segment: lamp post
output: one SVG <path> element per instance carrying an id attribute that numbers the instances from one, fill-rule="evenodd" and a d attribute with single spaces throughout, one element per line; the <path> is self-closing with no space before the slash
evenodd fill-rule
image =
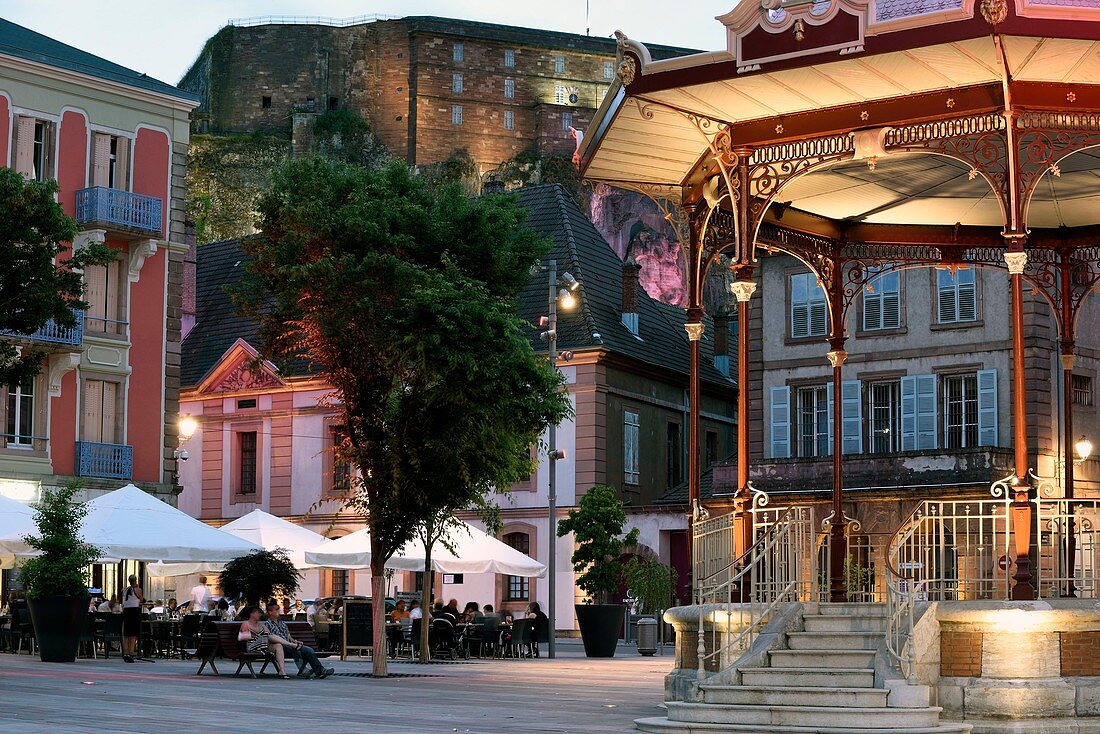
<path id="1" fill-rule="evenodd" d="M 547 446 L 548 470 L 548 527 L 549 531 L 548 548 L 548 608 L 547 612 L 549 632 L 548 657 L 552 659 L 556 657 L 556 552 L 557 534 L 556 461 L 565 458 L 565 452 L 557 449 L 556 444 L 557 424 L 550 426 Z M 562 274 L 559 280 L 556 260 L 550 259 L 544 268 L 548 273 L 548 316 L 539 319 L 539 325 L 547 329 L 539 335 L 548 345 L 548 356 L 551 369 L 557 371 L 557 313 L 559 302 L 563 309 L 569 310 L 576 306 L 575 292 L 579 287 L 579 282 L 568 272 Z M 569 351 L 561 355 L 566 362 L 573 357 Z"/>
<path id="2" fill-rule="evenodd" d="M 174 464 L 173 481 L 173 487 L 179 486 L 179 462 L 188 460 L 190 454 L 182 447 L 195 433 L 198 426 L 198 421 L 193 417 L 189 413 L 179 417 L 177 424 L 177 432 L 178 442 L 176 450 L 173 453 Z"/>

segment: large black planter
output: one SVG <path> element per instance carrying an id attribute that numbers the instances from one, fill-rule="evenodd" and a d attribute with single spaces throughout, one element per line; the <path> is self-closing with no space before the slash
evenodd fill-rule
<path id="1" fill-rule="evenodd" d="M 586 656 L 594 658 L 607 658 L 614 657 L 620 630 L 624 621 L 626 609 L 624 605 L 607 604 L 609 605 L 575 605 L 576 612 Z"/>
<path id="2" fill-rule="evenodd" d="M 79 648 L 80 638 L 86 618 L 90 598 L 86 595 L 67 597 L 51 597 L 27 600 L 36 636 L 40 658 L 44 662 L 74 662 Z"/>

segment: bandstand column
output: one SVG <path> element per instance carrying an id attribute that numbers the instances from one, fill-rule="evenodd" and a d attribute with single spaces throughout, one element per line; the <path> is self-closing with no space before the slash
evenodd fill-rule
<path id="1" fill-rule="evenodd" d="M 737 376 L 738 394 L 737 415 L 738 419 L 737 434 L 737 477 L 738 494 L 736 502 L 737 515 L 740 525 L 738 536 L 738 546 L 736 555 L 740 557 L 753 543 L 752 497 L 749 482 L 749 311 L 751 299 L 758 285 L 752 279 L 752 268 L 744 267 L 738 271 L 738 280 L 729 285 L 737 300 L 738 310 L 738 327 Z"/>
<path id="2" fill-rule="evenodd" d="M 844 579 L 844 564 L 847 552 L 846 522 L 843 510 L 842 490 L 843 486 L 842 405 L 842 367 L 847 355 L 844 346 L 845 338 L 841 336 L 830 340 L 832 350 L 827 354 L 833 370 L 833 393 L 832 518 L 830 522 L 829 585 L 831 602 L 843 602 L 847 600 L 847 592 Z M 842 321 L 839 329 L 843 329 Z"/>
<path id="3" fill-rule="evenodd" d="M 1035 596 L 1032 580 L 1030 556 L 1032 541 L 1032 510 L 1028 480 L 1029 463 L 1027 445 L 1026 388 L 1024 354 L 1023 293 L 1022 275 L 1027 264 L 1027 253 L 1021 250 L 1006 252 L 1004 256 L 1010 274 L 1013 372 L 1012 395 L 1015 486 L 1011 508 L 1014 545 L 1015 567 L 1011 597 L 1015 600 L 1032 600 Z"/>
<path id="4" fill-rule="evenodd" d="M 704 329 L 702 321 L 703 312 L 701 308 L 689 308 L 688 313 L 688 321 L 685 325 L 689 340 L 690 357 L 689 418 L 689 479 L 688 483 L 689 495 L 689 504 L 692 518 L 697 517 L 701 510 L 700 489 L 701 485 L 700 462 L 700 425 L 701 415 L 700 342 Z"/>
<path id="5" fill-rule="evenodd" d="M 1060 255 L 1060 287 L 1061 291 L 1060 338 L 1060 357 L 1062 373 L 1062 402 L 1063 432 L 1062 441 L 1064 472 L 1064 495 L 1066 499 L 1066 521 L 1065 556 L 1061 571 L 1068 577 L 1064 595 L 1071 598 L 1076 597 L 1076 587 L 1074 582 L 1076 561 L 1075 510 L 1073 500 L 1075 496 L 1074 478 L 1073 392 L 1072 380 L 1075 363 L 1075 335 L 1073 305 L 1073 275 L 1070 252 L 1063 251 Z"/>

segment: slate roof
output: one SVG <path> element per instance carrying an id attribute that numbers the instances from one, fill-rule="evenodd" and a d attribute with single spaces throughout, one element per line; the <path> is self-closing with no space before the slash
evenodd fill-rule
<path id="1" fill-rule="evenodd" d="M 580 305 L 572 312 L 559 311 L 558 344 L 560 351 L 604 348 L 611 352 L 686 375 L 689 371 L 689 344 L 683 325 L 686 321 L 686 311 L 651 298 L 638 286 L 639 336 L 634 336 L 621 320 L 622 261 L 584 213 L 558 184 L 522 188 L 517 203 L 529 213 L 525 224 L 550 238 L 554 246 L 545 259 L 556 258 L 559 273 L 568 271 L 582 283 Z M 521 295 L 520 316 L 532 322 L 546 312 L 547 283 L 544 276 L 533 278 Z M 702 348 L 702 375 L 704 380 L 731 387 L 735 384 L 713 367 L 713 324 L 708 318 Z M 534 341 L 536 351 L 545 351 L 545 343 Z"/>
<path id="2" fill-rule="evenodd" d="M 518 191 L 518 205 L 528 212 L 526 225 L 550 238 L 554 245 L 545 260 L 556 259 L 559 274 L 568 271 L 582 283 L 578 307 L 568 312 L 559 310 L 558 345 L 560 352 L 600 349 L 646 364 L 687 375 L 689 371 L 689 344 L 683 325 L 686 320 L 685 310 L 651 299 L 640 286 L 638 291 L 639 337 L 635 337 L 621 321 L 622 276 L 619 257 L 577 205 L 558 184 L 527 187 Z M 237 315 L 225 287 L 239 284 L 246 259 L 239 240 L 226 240 L 197 247 L 196 323 L 182 344 L 181 386 L 194 388 L 238 337 L 259 348 L 257 323 Z M 520 316 L 533 324 L 547 311 L 547 283 L 545 275 L 533 278 L 520 295 Z M 708 320 L 702 350 L 702 376 L 705 381 L 732 389 L 735 384 L 713 367 L 713 323 Z M 532 348 L 544 354 L 547 345 L 538 338 L 538 329 L 531 329 Z M 287 372 L 304 371 L 304 364 Z"/>
<path id="3" fill-rule="evenodd" d="M 198 96 L 176 87 L 69 45 L 4 19 L 0 18 L 0 53 L 149 91 L 157 92 L 184 100 L 198 102 Z"/>

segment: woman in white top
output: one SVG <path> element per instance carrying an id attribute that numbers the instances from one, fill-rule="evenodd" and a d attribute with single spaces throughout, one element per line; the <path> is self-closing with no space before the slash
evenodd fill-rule
<path id="1" fill-rule="evenodd" d="M 144 602 L 143 591 L 137 584 L 138 578 L 134 575 L 130 575 L 128 579 L 129 585 L 124 593 L 122 604 L 123 624 L 123 661 L 130 663 L 134 662 L 134 653 L 137 647 L 140 634 L 141 616 L 142 606 Z"/>

